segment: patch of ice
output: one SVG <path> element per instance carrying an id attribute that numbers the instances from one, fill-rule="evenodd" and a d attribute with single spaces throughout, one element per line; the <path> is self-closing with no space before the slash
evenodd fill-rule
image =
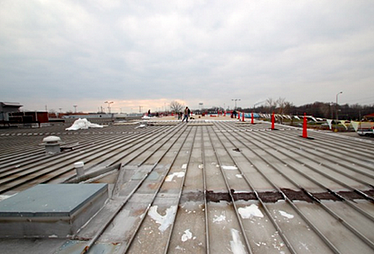
<path id="1" fill-rule="evenodd" d="M 283 216 L 289 219 L 295 218 L 294 217 L 294 215 L 286 213 L 286 212 L 279 210 L 279 213 Z"/>
<path id="2" fill-rule="evenodd" d="M 152 206 L 149 210 L 148 215 L 160 225 L 158 229 L 162 232 L 164 232 L 172 223 L 175 216 L 177 210 L 177 206 L 172 206 L 166 209 L 165 214 L 166 215 L 161 215 L 157 212 L 158 206 Z"/>
<path id="3" fill-rule="evenodd" d="M 238 210 L 239 213 L 243 219 L 246 219 L 254 217 L 259 217 L 263 218 L 264 216 L 261 211 L 258 207 L 257 205 L 253 204 L 252 205 L 244 207 L 240 207 Z"/>
<path id="4" fill-rule="evenodd" d="M 226 220 L 226 216 L 222 214 L 219 216 L 215 215 L 215 217 L 213 219 L 213 223 L 221 222 Z"/>
<path id="5" fill-rule="evenodd" d="M 175 249 L 178 250 L 185 251 L 185 249 L 181 247 L 178 245 L 178 247 L 177 245 Z"/>
<path id="6" fill-rule="evenodd" d="M 192 232 L 191 234 L 190 229 L 186 229 L 188 230 L 185 230 L 183 236 L 182 234 L 181 240 L 184 242 L 190 239 L 192 239 Z"/>
<path id="7" fill-rule="evenodd" d="M 236 174 L 236 177 L 240 179 L 244 177 L 240 174 Z"/>
<path id="8" fill-rule="evenodd" d="M 241 241 L 240 240 L 239 231 L 234 229 L 231 229 L 232 241 L 230 241 L 231 251 L 235 254 L 244 254 L 246 253 L 245 248 Z"/>
<path id="9" fill-rule="evenodd" d="M 182 169 L 186 169 L 187 168 L 187 164 L 183 164 L 182 167 Z"/>
<path id="10" fill-rule="evenodd" d="M 235 166 L 228 166 L 222 165 L 222 169 L 227 170 L 237 170 L 237 167 Z"/>
<path id="11" fill-rule="evenodd" d="M 308 245 L 305 243 L 303 243 L 299 241 L 299 242 L 301 246 L 298 248 L 301 249 L 303 248 L 301 247 L 306 248 L 304 249 L 309 251 Z"/>
<path id="12" fill-rule="evenodd" d="M 171 174 L 166 177 L 165 182 L 169 182 L 173 180 L 174 177 L 178 177 L 179 178 L 184 177 L 185 173 L 186 172 L 175 172 Z"/>

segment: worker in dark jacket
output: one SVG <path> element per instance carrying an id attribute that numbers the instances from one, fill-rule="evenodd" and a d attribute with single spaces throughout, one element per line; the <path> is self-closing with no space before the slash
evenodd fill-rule
<path id="1" fill-rule="evenodd" d="M 182 123 L 185 119 L 187 123 L 188 122 L 188 118 L 190 114 L 190 110 L 187 106 L 184 111 L 184 117 L 182 121 Z"/>

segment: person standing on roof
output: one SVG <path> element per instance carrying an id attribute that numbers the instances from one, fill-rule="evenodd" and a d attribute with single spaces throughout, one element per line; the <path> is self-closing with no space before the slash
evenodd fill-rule
<path id="1" fill-rule="evenodd" d="M 187 106 L 184 111 L 184 117 L 182 121 L 182 123 L 185 119 L 188 124 L 188 118 L 190 114 L 190 110 Z"/>

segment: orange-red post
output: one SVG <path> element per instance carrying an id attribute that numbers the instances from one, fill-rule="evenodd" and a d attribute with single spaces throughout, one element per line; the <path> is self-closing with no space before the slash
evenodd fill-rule
<path id="1" fill-rule="evenodd" d="M 303 125 L 303 129 L 302 136 L 303 138 L 307 138 L 307 122 L 306 113 L 304 113 Z"/>
<path id="2" fill-rule="evenodd" d="M 271 125 L 271 129 L 274 130 L 275 129 L 274 125 L 275 121 L 274 112 L 272 113 L 271 122 L 272 122 Z"/>
<path id="3" fill-rule="evenodd" d="M 244 119 L 245 115 L 244 117 L 244 112 L 242 112 L 242 121 L 244 122 L 245 121 Z"/>
<path id="4" fill-rule="evenodd" d="M 251 116 L 251 124 L 254 124 L 254 115 L 252 111 Z"/>
<path id="5" fill-rule="evenodd" d="M 240 112 L 238 110 L 238 118 L 240 121 Z"/>

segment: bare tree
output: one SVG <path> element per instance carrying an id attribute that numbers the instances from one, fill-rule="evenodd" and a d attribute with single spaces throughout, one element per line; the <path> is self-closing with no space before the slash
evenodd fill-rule
<path id="1" fill-rule="evenodd" d="M 284 114 L 290 114 L 292 109 L 294 106 L 291 102 L 285 102 L 284 110 Z"/>
<path id="2" fill-rule="evenodd" d="M 286 103 L 285 98 L 283 98 L 279 97 L 276 101 L 275 103 L 278 105 L 278 114 L 283 115 L 284 113 L 284 109 L 286 105 Z M 283 123 L 283 119 L 281 115 L 280 119 L 279 119 L 281 124 Z"/>
<path id="3" fill-rule="evenodd" d="M 271 98 L 267 98 L 269 99 L 266 99 L 266 104 L 269 109 L 270 113 L 274 111 L 276 107 L 277 104 L 278 103 Z"/>
<path id="4" fill-rule="evenodd" d="M 317 113 L 321 113 L 319 115 L 325 117 L 325 118 L 329 118 L 332 114 L 331 107 L 331 105 L 327 103 L 319 103 L 319 112 Z M 316 114 L 314 115 L 318 115 L 319 114 Z"/>
<path id="5" fill-rule="evenodd" d="M 181 112 L 183 108 L 182 104 L 180 104 L 180 103 L 176 101 L 172 101 L 170 104 L 170 108 L 172 112 L 177 113 Z"/>
<path id="6" fill-rule="evenodd" d="M 275 103 L 278 105 L 278 112 L 279 114 L 283 114 L 284 113 L 284 109 L 286 104 L 285 98 L 283 98 L 279 97 L 276 101 Z"/>

